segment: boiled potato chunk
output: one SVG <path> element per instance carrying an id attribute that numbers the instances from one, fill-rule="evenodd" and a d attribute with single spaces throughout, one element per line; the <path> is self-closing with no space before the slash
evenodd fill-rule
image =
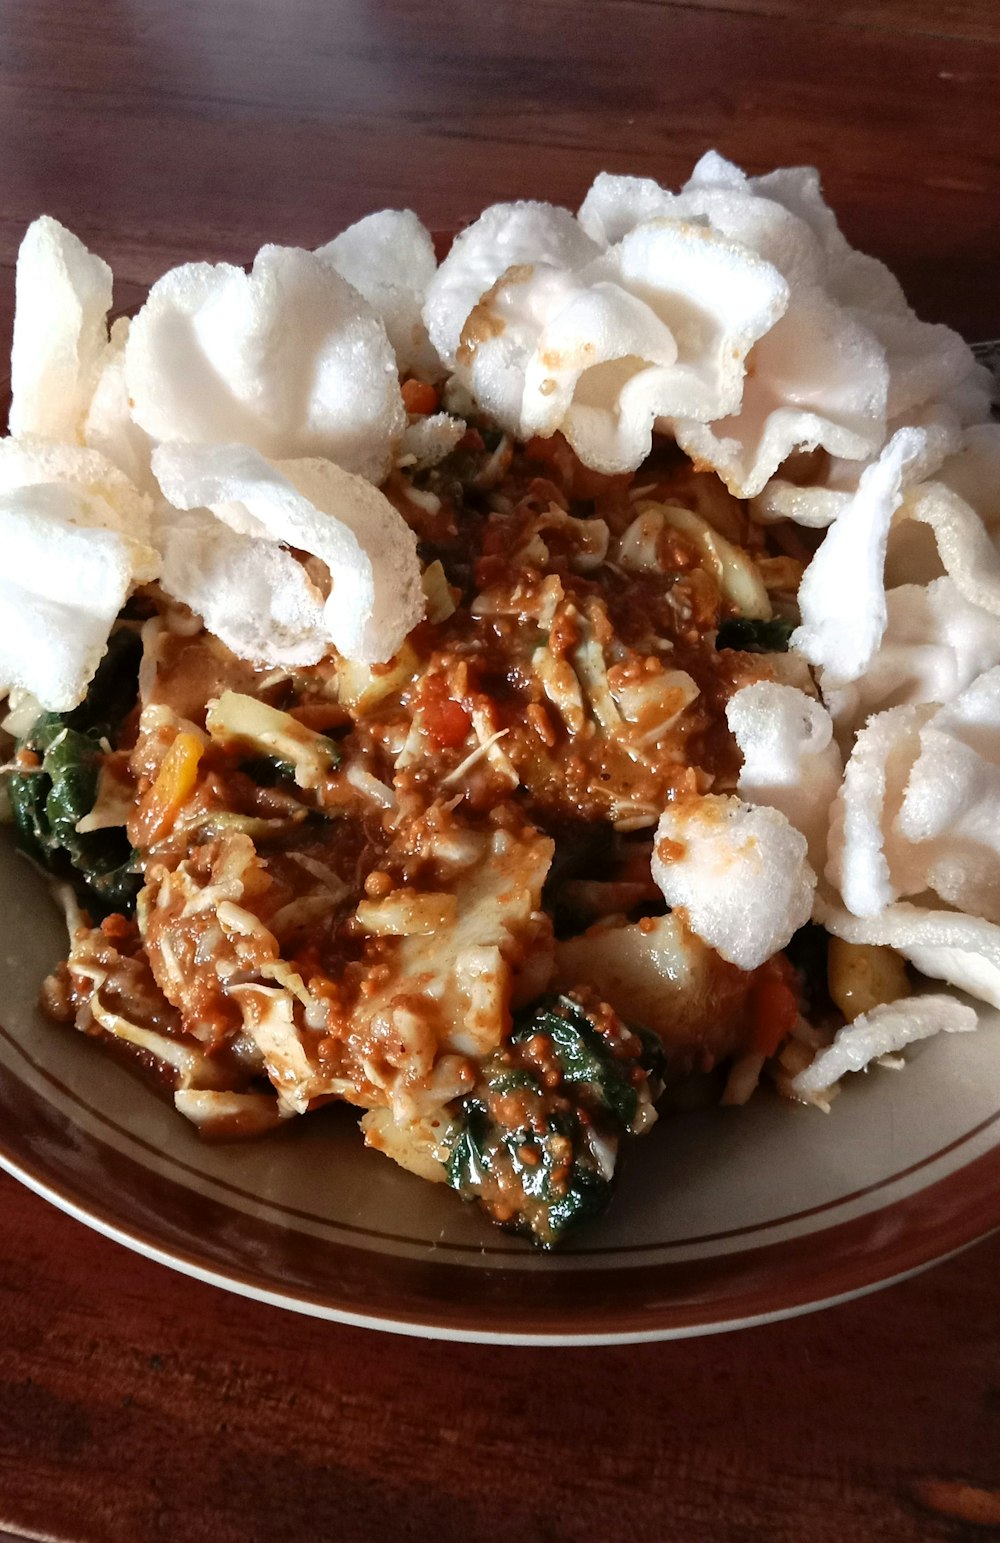
<path id="1" fill-rule="evenodd" d="M 559 944 L 556 953 L 558 990 L 568 990 L 587 984 L 595 989 L 624 1019 L 658 1032 L 676 1065 L 708 1068 L 743 1047 L 747 1032 L 747 998 L 755 976 L 729 964 L 686 928 L 674 913 L 634 923 L 604 923 Z"/>

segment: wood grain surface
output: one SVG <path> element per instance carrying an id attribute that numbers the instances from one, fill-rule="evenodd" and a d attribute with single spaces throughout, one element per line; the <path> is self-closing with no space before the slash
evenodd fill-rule
<path id="1" fill-rule="evenodd" d="M 0 1535 L 105 1543 L 271 1540 L 636 1540 L 902 1543 L 1000 1536 L 1000 1238 L 884 1294 L 784 1325 L 673 1345 L 571 1352 L 436 1345 L 341 1329 L 226 1296 L 126 1253 L 0 1177 Z M 530 3 L 368 0 L 0 0 L 0 347 L 9 337 L 13 260 L 25 223 L 43 209 L 60 217 L 115 265 L 124 304 L 169 265 L 190 258 L 246 260 L 268 238 L 313 246 L 370 208 L 409 203 L 434 228 L 451 228 L 497 198 L 536 196 L 576 203 L 602 166 L 678 181 L 710 145 L 755 170 L 801 160 L 818 163 L 849 236 L 896 267 L 920 311 L 980 337 L 1000 335 L 1000 10 L 994 0 L 852 0 L 835 13 L 808 0 L 534 0 Z"/>
<path id="2" fill-rule="evenodd" d="M 245 1540 L 435 1539 L 439 1543 L 593 1543 L 597 1540 L 704 1543 L 953 1540 L 982 1535 L 976 1513 L 1000 1524 L 1000 1364 L 995 1320 L 1000 1239 L 882 1294 L 787 1324 L 674 1344 L 578 1351 L 435 1344 L 340 1328 L 248 1302 L 159 1268 L 92 1234 L 2 1178 L 4 1253 L 0 1278 L 0 1526 L 85 1543 L 134 1543 L 134 1539 Z"/>

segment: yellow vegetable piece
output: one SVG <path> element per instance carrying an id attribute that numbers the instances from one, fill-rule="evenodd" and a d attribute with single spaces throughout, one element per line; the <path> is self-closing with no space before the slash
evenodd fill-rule
<path id="1" fill-rule="evenodd" d="M 827 965 L 828 987 L 833 1000 L 849 1023 L 877 1006 L 909 996 L 911 991 L 904 960 L 894 949 L 883 946 L 850 943 L 832 936 L 829 940 Z"/>

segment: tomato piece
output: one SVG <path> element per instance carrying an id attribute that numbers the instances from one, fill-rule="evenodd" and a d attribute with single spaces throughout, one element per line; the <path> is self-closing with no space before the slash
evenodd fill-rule
<path id="1" fill-rule="evenodd" d="M 418 704 L 422 729 L 439 748 L 453 748 L 463 743 L 472 728 L 471 715 L 461 703 L 450 696 L 448 679 L 444 674 L 436 673 L 423 679 L 420 687 Z"/>
<path id="2" fill-rule="evenodd" d="M 423 722 L 427 734 L 442 748 L 453 748 L 463 743 L 471 729 L 471 717 L 462 705 L 449 698 L 437 698 L 424 707 Z"/>
<path id="3" fill-rule="evenodd" d="M 771 1057 L 795 1024 L 799 1014 L 798 996 L 793 987 L 794 971 L 782 954 L 761 967 L 750 993 L 750 1010 L 754 1048 L 758 1053 Z"/>

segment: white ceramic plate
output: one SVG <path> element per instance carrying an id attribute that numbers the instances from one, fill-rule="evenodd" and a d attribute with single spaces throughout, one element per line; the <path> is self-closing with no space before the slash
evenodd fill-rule
<path id="1" fill-rule="evenodd" d="M 236 1145 L 205 1146 L 171 1106 L 84 1036 L 44 1019 L 35 1006 L 39 983 L 64 952 L 63 924 L 41 875 L 16 853 L 6 831 L 0 839 L 0 931 L 3 937 L 0 1047 L 0 1164 L 77 1218 L 166 1264 L 251 1296 L 332 1319 L 433 1336 L 510 1342 L 601 1343 L 691 1335 L 774 1319 L 843 1299 L 907 1275 L 1000 1227 L 1000 1015 L 988 1014 L 978 1035 L 942 1036 L 911 1049 L 907 1070 L 855 1077 L 827 1116 L 762 1094 L 746 1109 L 716 1109 L 663 1119 L 650 1136 L 631 1145 L 613 1208 L 561 1255 L 542 1255 L 492 1229 L 450 1191 L 418 1181 L 363 1145 L 349 1109 L 326 1109 L 272 1138 Z"/>
<path id="2" fill-rule="evenodd" d="M 363 1146 L 350 1110 L 328 1108 L 274 1137 L 243 1145 L 207 1146 L 171 1107 L 84 1037 L 44 1019 L 35 1005 L 40 982 L 65 951 L 64 928 L 43 880 L 1 833 L 0 853 L 0 1166 L 87 1224 L 167 1265 L 244 1294 L 330 1319 L 426 1336 L 512 1343 L 605 1343 L 686 1336 L 768 1321 L 828 1305 L 903 1278 L 1000 1228 L 1000 1014 L 984 1010 L 979 1034 L 939 1037 L 910 1049 L 907 1070 L 851 1078 L 828 1116 L 760 1094 L 749 1106 L 667 1118 L 629 1150 L 612 1210 L 559 1255 L 540 1255 L 497 1232 L 450 1191 L 423 1183 Z M 981 344 L 976 351 L 995 368 L 1000 344 Z"/>

